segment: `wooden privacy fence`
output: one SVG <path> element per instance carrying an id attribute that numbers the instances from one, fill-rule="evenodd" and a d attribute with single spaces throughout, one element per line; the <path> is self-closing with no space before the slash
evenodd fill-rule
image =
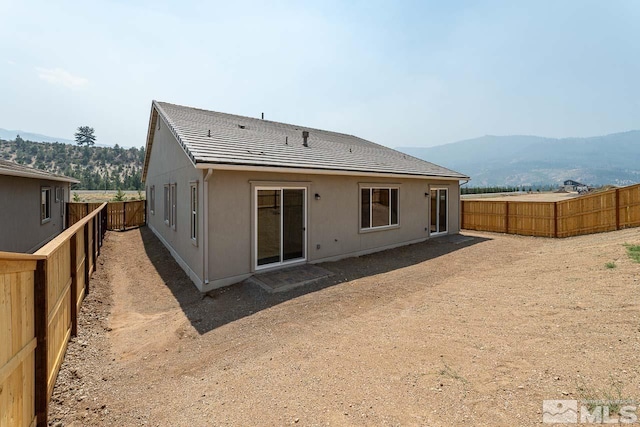
<path id="1" fill-rule="evenodd" d="M 461 200 L 461 221 L 463 229 L 545 237 L 565 237 L 588 234 L 640 226 L 640 184 L 556 202 L 493 201 L 487 200 Z"/>
<path id="2" fill-rule="evenodd" d="M 103 219 L 106 215 L 106 203 L 102 203 L 85 217 L 58 236 L 34 254 L 0 253 L 0 426 L 47 426 L 48 405 L 70 336 L 75 336 L 77 332 L 77 315 L 84 297 L 89 291 L 90 274 L 96 270 L 96 259 L 99 255 L 105 231 Z"/>
<path id="3" fill-rule="evenodd" d="M 105 219 L 106 223 L 105 227 L 109 230 L 123 230 L 127 228 L 141 226 L 146 224 L 146 200 L 138 201 L 112 202 L 107 202 L 107 213 Z M 72 225 L 87 215 L 87 213 L 93 211 L 100 203 L 67 203 L 67 222 L 68 226 Z"/>

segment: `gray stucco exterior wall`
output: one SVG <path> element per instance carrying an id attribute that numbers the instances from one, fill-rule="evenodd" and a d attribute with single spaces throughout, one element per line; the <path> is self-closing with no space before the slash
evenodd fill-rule
<path id="1" fill-rule="evenodd" d="M 291 186 L 307 188 L 307 206 L 308 210 L 306 252 L 307 261 L 314 263 L 361 255 L 396 246 L 418 242 L 429 238 L 429 208 L 430 198 L 425 195 L 432 188 L 448 188 L 448 201 L 449 225 L 447 234 L 459 233 L 459 181 L 438 181 L 408 178 L 381 178 L 349 176 L 252 172 L 215 170 L 210 180 L 209 193 L 210 287 L 224 286 L 245 278 L 255 272 L 255 188 L 265 186 Z M 399 186 L 399 226 L 392 228 L 362 231 L 360 227 L 360 187 L 365 186 Z M 319 200 L 314 199 L 316 193 L 320 196 Z"/>
<path id="2" fill-rule="evenodd" d="M 174 257 L 198 287 L 202 287 L 203 267 L 203 242 L 202 238 L 203 222 L 202 214 L 198 216 L 198 238 L 196 244 L 190 239 L 190 182 L 196 183 L 198 190 L 198 198 L 202 200 L 203 188 L 203 171 L 195 168 L 163 121 L 159 119 L 160 126 L 156 130 L 150 154 L 147 175 L 145 184 L 147 193 L 148 225 L 171 252 Z M 164 187 L 175 183 L 176 189 L 176 217 L 175 228 L 164 222 Z M 153 207 L 151 201 L 151 193 L 153 187 L 154 194 Z"/>
<path id="3" fill-rule="evenodd" d="M 64 230 L 65 212 L 66 204 L 69 200 L 70 184 L 66 182 L 45 180 L 30 178 L 0 175 L 0 199 L 2 203 L 0 210 L 0 250 L 12 252 L 33 253 Z M 41 222 L 41 188 L 50 188 L 50 220 Z M 64 189 L 63 195 L 56 189 Z M 59 200 L 56 195 L 64 197 Z"/>

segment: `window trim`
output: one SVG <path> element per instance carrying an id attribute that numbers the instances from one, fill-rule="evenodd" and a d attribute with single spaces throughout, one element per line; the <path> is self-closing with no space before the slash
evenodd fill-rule
<path id="1" fill-rule="evenodd" d="M 41 186 L 40 208 L 41 220 L 41 225 L 47 223 L 51 221 L 51 186 Z M 46 197 L 44 204 L 43 202 L 43 197 Z M 43 204 L 45 209 L 43 211 Z"/>
<path id="2" fill-rule="evenodd" d="M 429 235 L 434 237 L 448 234 L 450 229 L 449 206 L 450 201 L 449 196 L 450 194 L 449 187 L 443 186 L 434 186 L 429 188 Z M 432 219 L 431 211 L 432 207 L 431 204 L 433 200 L 432 196 L 434 191 L 436 193 L 436 197 L 435 197 L 437 205 L 436 229 L 440 228 L 439 218 L 440 210 L 440 201 L 439 197 L 440 191 L 444 191 L 446 195 L 445 214 L 446 226 L 446 230 L 442 231 L 431 232 L 431 223 Z"/>
<path id="3" fill-rule="evenodd" d="M 310 216 L 308 195 L 310 194 L 310 187 L 307 182 L 265 181 L 251 181 L 253 196 L 252 205 L 252 234 L 253 256 L 252 266 L 254 272 L 278 268 L 285 266 L 300 264 L 308 261 L 310 256 L 308 246 L 309 236 L 308 229 Z M 282 261 L 282 245 L 280 245 L 280 262 L 258 265 L 258 220 L 259 190 L 278 190 L 282 196 L 283 190 L 303 190 L 303 208 L 304 212 L 303 233 L 303 257 L 284 261 Z M 282 239 L 283 225 L 282 227 L 283 216 L 280 214 L 280 239 Z"/>
<path id="4" fill-rule="evenodd" d="M 170 184 L 165 184 L 164 186 L 164 190 L 163 195 L 164 199 L 163 204 L 164 202 L 164 222 L 168 227 L 170 223 L 170 209 L 171 205 L 170 200 Z"/>
<path id="5" fill-rule="evenodd" d="M 360 183 L 358 190 L 358 227 L 359 233 L 366 233 L 399 228 L 401 223 L 400 218 L 401 214 L 400 209 L 400 198 L 401 188 L 400 184 L 380 183 Z M 390 203 L 389 210 L 389 224 L 381 226 L 372 226 L 373 221 L 372 214 L 372 208 L 373 204 L 371 203 L 373 190 L 388 190 Z M 362 190 L 364 190 L 369 188 L 369 227 L 362 227 L 362 205 L 363 201 L 362 196 Z M 392 223 L 392 210 L 391 203 L 392 197 L 391 190 L 397 190 L 397 203 L 396 207 L 397 217 L 397 223 Z"/>
<path id="6" fill-rule="evenodd" d="M 155 185 L 151 185 L 150 187 L 149 198 L 150 214 L 155 215 Z"/>
<path id="7" fill-rule="evenodd" d="M 190 181 L 190 202 L 189 206 L 190 216 L 190 238 L 194 246 L 198 247 L 198 235 L 199 229 L 198 222 L 199 216 L 198 212 L 199 210 L 198 181 Z"/>
<path id="8" fill-rule="evenodd" d="M 171 191 L 170 197 L 171 205 L 170 220 L 170 224 L 171 228 L 175 231 L 177 230 L 176 222 L 177 212 L 177 183 L 173 183 L 170 187 Z"/>

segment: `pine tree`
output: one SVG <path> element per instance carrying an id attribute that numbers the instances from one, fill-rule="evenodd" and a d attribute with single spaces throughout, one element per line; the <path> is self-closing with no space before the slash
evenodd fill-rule
<path id="1" fill-rule="evenodd" d="M 88 126 L 79 126 L 75 135 L 74 134 L 76 143 L 80 146 L 84 145 L 91 146 L 95 144 L 96 137 L 95 137 L 93 128 Z"/>

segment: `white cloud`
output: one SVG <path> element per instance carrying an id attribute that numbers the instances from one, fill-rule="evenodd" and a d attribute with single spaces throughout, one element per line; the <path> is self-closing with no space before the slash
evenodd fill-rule
<path id="1" fill-rule="evenodd" d="M 15 62 L 11 60 L 7 60 L 7 63 L 12 66 L 15 65 L 17 64 Z"/>
<path id="2" fill-rule="evenodd" d="M 64 69 L 58 68 L 51 69 L 41 68 L 36 68 L 39 78 L 52 84 L 65 86 L 65 87 L 73 89 L 81 88 L 87 85 L 89 81 L 85 78 L 73 75 Z"/>

